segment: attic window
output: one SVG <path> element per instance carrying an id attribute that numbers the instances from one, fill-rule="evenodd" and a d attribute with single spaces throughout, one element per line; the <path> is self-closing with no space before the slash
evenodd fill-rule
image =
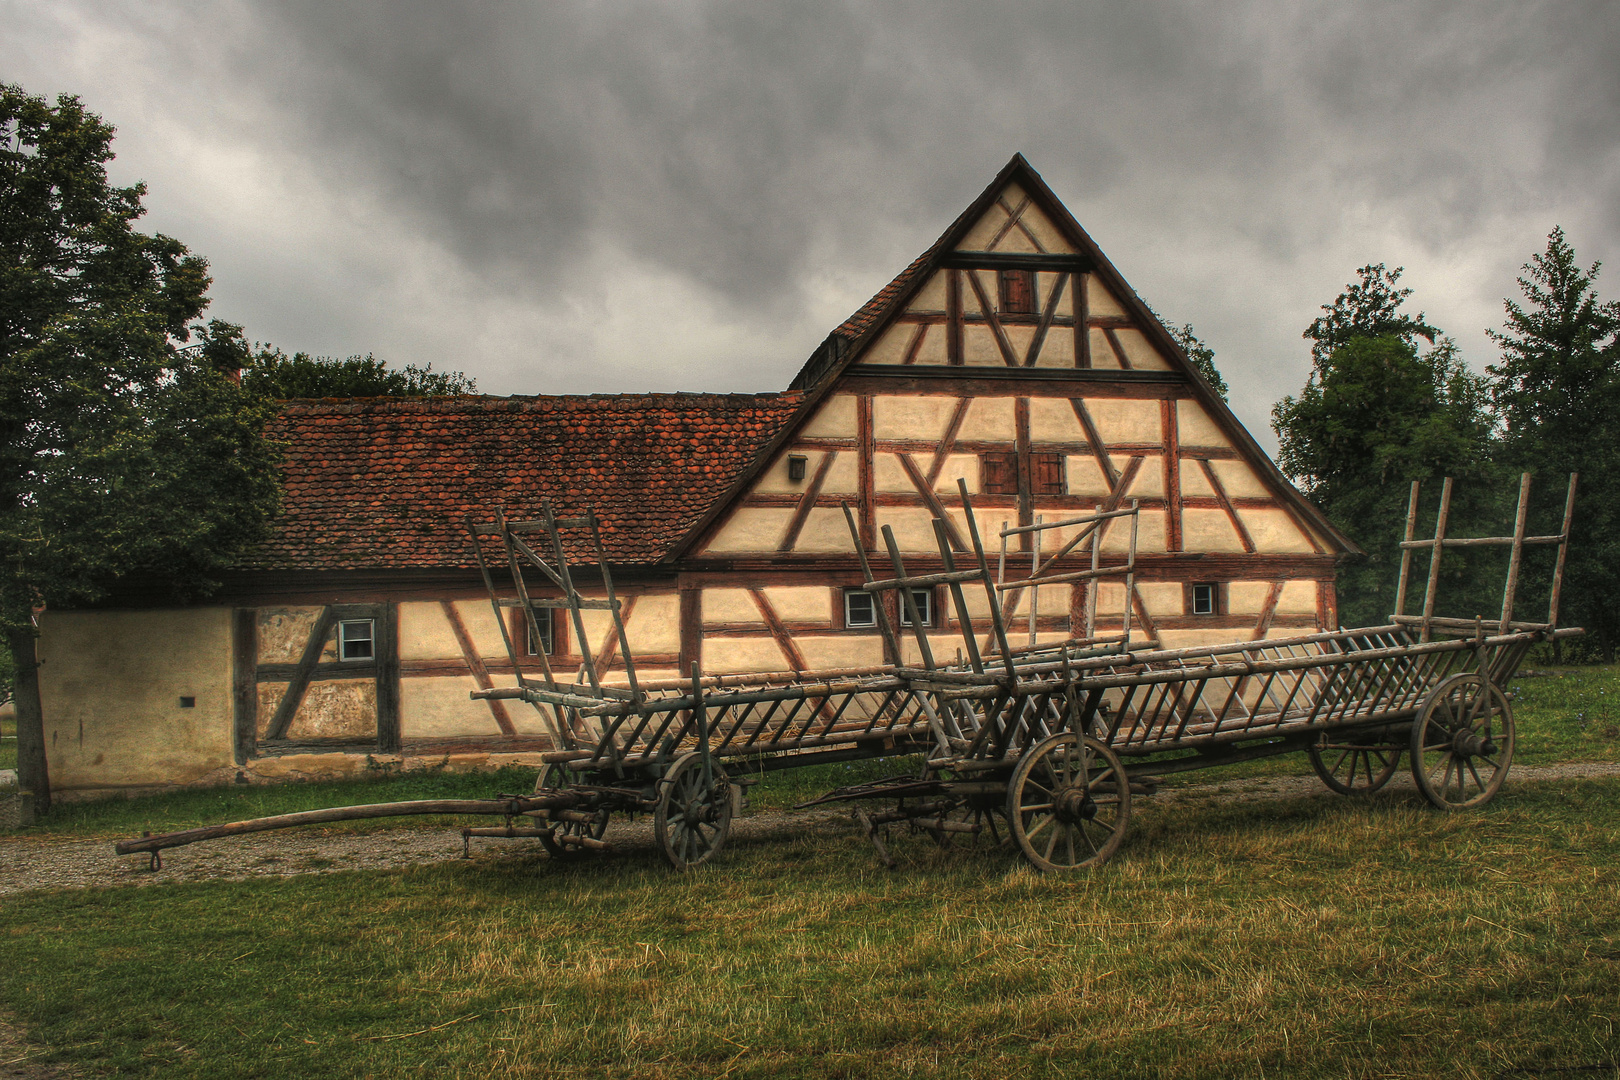
<path id="1" fill-rule="evenodd" d="M 1191 594 L 1190 613 L 1194 615 L 1215 615 L 1219 613 L 1219 589 L 1216 583 L 1196 583 L 1191 586 Z"/>
<path id="2" fill-rule="evenodd" d="M 535 622 L 528 625 L 527 642 L 527 655 L 536 656 L 543 654 L 549 655 L 553 653 L 553 623 L 554 609 L 536 608 L 533 612 Z"/>
<path id="3" fill-rule="evenodd" d="M 1036 314 L 1034 279 L 1034 272 L 1030 270 L 1004 269 L 999 272 L 1000 292 L 1000 308 L 1003 313 L 1018 314 Z"/>
<path id="4" fill-rule="evenodd" d="M 343 661 L 370 660 L 374 658 L 374 627 L 373 620 L 346 620 L 339 623 L 338 644 L 339 659 Z"/>
<path id="5" fill-rule="evenodd" d="M 792 454 L 787 457 L 788 480 L 796 481 L 803 480 L 806 475 L 807 459 L 805 455 Z"/>

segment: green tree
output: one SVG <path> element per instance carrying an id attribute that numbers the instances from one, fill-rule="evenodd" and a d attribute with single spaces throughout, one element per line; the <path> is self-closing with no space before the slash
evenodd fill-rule
<path id="1" fill-rule="evenodd" d="M 1412 344 L 1419 336 L 1433 344 L 1442 332 L 1426 322 L 1422 311 L 1414 317 L 1397 313 L 1398 309 L 1413 290 L 1397 288 L 1404 267 L 1389 271 L 1383 263 L 1365 265 L 1357 270 L 1359 281 L 1348 284 L 1332 305 L 1322 305 L 1325 314 L 1312 322 L 1302 336 L 1313 341 L 1313 362 L 1319 369 L 1336 348 L 1356 338 L 1373 338 L 1392 335 Z"/>
<path id="2" fill-rule="evenodd" d="M 337 358 L 312 356 L 301 352 L 289 357 L 277 349 L 263 346 L 244 370 L 243 383 L 251 390 L 274 399 L 370 397 L 434 397 L 476 394 L 476 382 L 461 372 L 433 372 L 431 364 L 421 367 L 409 364 L 403 369 L 392 369 L 372 355 Z"/>
<path id="3" fill-rule="evenodd" d="M 1600 268 L 1596 262 L 1583 271 L 1561 228 L 1552 229 L 1545 250 L 1523 266 L 1526 275 L 1518 279 L 1524 303 L 1504 300 L 1507 318 L 1502 332 L 1490 332 L 1501 351 L 1501 362 L 1490 367 L 1492 397 L 1503 423 L 1502 456 L 1514 469 L 1534 472 L 1540 479 L 1534 498 L 1540 518 L 1558 521 L 1565 491 L 1562 481 L 1569 472 L 1581 473 L 1559 621 L 1584 626 L 1594 634 L 1604 658 L 1612 662 L 1620 632 L 1620 610 L 1613 601 L 1620 586 L 1620 302 L 1600 302 L 1593 285 Z"/>
<path id="4" fill-rule="evenodd" d="M 207 265 L 173 238 L 136 232 L 145 186 L 114 187 L 106 176 L 114 130 L 68 95 L 51 104 L 14 86 L 0 84 L 0 629 L 15 664 L 20 782 L 48 809 L 50 793 L 35 655 L 35 614 L 44 608 L 93 602 L 120 578 L 193 596 L 209 587 L 211 575 L 264 535 L 278 500 L 274 450 L 261 436 L 272 406 L 233 378 L 249 354 L 238 328 L 220 322 L 191 327 L 206 306 Z"/>
<path id="5" fill-rule="evenodd" d="M 1381 624 L 1392 612 L 1410 482 L 1452 476 L 1457 482 L 1451 518 L 1462 530 L 1476 525 L 1495 511 L 1497 494 L 1490 454 L 1493 428 L 1486 382 L 1467 368 L 1449 337 L 1421 354 L 1415 338 L 1440 338 L 1438 329 L 1396 311 L 1410 291 L 1394 289 L 1401 270 L 1388 272 L 1379 264 L 1359 268 L 1360 283 L 1349 286 L 1303 336 L 1315 340 L 1313 370 L 1300 394 L 1283 398 L 1274 408 L 1272 423 L 1280 441 L 1279 466 L 1369 557 L 1340 569 L 1337 582 L 1341 620 L 1347 625 Z M 1475 601 L 1462 556 L 1449 556 L 1442 570 L 1449 584 L 1448 599 Z M 1419 589 L 1424 579 L 1421 571 L 1413 576 Z M 1440 485 L 1429 484 L 1431 497 Z"/>
<path id="6" fill-rule="evenodd" d="M 1229 388 L 1214 363 L 1215 351 L 1197 336 L 1192 325 L 1188 323 L 1178 327 L 1166 327 L 1172 337 L 1187 355 L 1189 359 L 1224 402 L 1228 398 Z"/>

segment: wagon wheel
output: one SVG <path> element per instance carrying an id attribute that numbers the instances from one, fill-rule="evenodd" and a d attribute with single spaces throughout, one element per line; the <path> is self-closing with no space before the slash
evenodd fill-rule
<path id="1" fill-rule="evenodd" d="M 1342 795 L 1369 794 L 1382 788 L 1393 776 L 1399 764 L 1403 749 L 1397 742 L 1357 740 L 1354 736 L 1342 735 L 1337 738 L 1325 731 L 1316 743 L 1307 748 L 1311 765 L 1324 784 L 1331 790 Z"/>
<path id="2" fill-rule="evenodd" d="M 1495 795 L 1506 778 L 1515 747 L 1515 730 L 1510 705 L 1499 688 L 1476 673 L 1453 675 L 1430 693 L 1412 730 L 1410 751 L 1413 776 L 1424 797 L 1438 808 L 1455 810 L 1481 806 Z"/>
<path id="3" fill-rule="evenodd" d="M 704 863 L 718 853 L 728 838 L 732 813 L 732 794 L 728 778 L 719 763 L 710 760 L 710 780 L 705 781 L 704 763 L 699 752 L 690 752 L 677 759 L 660 782 L 660 795 L 654 817 L 655 836 L 666 859 L 675 869 L 684 869 Z"/>
<path id="4" fill-rule="evenodd" d="M 1043 872 L 1098 867 L 1114 853 L 1123 841 L 1130 816 L 1130 793 L 1125 769 L 1116 754 L 1105 744 L 1091 737 L 1080 738 L 1066 731 L 1039 742 L 1022 756 L 1009 783 L 1007 814 L 1014 838 L 1028 860 Z"/>
<path id="5" fill-rule="evenodd" d="M 542 844 L 553 859 L 563 861 L 577 860 L 590 854 L 592 850 L 582 845 L 564 843 L 558 836 L 587 838 L 599 841 L 605 832 L 610 814 L 604 809 L 594 812 L 590 821 L 555 819 L 551 817 L 551 811 L 537 811 L 536 816 L 553 824 L 553 832 L 540 836 Z M 577 781 L 571 771 L 561 764 L 549 763 L 542 766 L 533 791 L 536 796 L 545 796 L 566 789 Z"/>

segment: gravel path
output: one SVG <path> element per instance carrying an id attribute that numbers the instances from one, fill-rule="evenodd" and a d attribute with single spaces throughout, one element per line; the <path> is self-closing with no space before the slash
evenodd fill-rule
<path id="1" fill-rule="evenodd" d="M 355 833 L 292 830 L 221 839 L 165 851 L 162 871 L 151 873 L 146 855 L 116 856 L 110 841 L 0 834 L 0 895 L 38 889 L 149 885 L 164 882 L 292 876 L 300 874 L 403 867 L 460 858 L 463 849 L 459 829 L 402 827 L 383 832 Z M 1167 788 L 1152 796 L 1149 805 L 1196 799 L 1261 799 L 1326 793 L 1314 776 L 1244 779 Z M 815 830 L 841 831 L 854 828 L 846 811 L 814 810 L 794 813 L 760 812 L 735 821 L 731 843 L 744 844 Z M 1620 763 L 1571 763 L 1515 769 L 1509 783 L 1583 777 L 1620 777 Z M 608 836 L 617 850 L 633 856 L 650 854 L 653 844 L 650 817 L 631 823 L 615 821 Z M 519 845 L 539 850 L 538 841 L 475 840 L 471 848 L 474 859 L 499 859 Z M 1391 789 L 1413 786 L 1409 774 L 1403 769 L 1392 782 Z"/>

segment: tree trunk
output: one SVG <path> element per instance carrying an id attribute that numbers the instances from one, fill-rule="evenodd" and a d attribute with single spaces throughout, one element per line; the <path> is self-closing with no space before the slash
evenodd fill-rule
<path id="1" fill-rule="evenodd" d="M 43 728 L 43 716 L 39 688 L 35 633 L 31 627 L 25 625 L 5 631 L 6 644 L 12 654 L 15 670 L 14 699 L 17 723 L 18 778 L 20 789 L 33 792 L 33 805 L 36 813 L 43 814 L 49 810 L 51 798 L 50 783 Z"/>

